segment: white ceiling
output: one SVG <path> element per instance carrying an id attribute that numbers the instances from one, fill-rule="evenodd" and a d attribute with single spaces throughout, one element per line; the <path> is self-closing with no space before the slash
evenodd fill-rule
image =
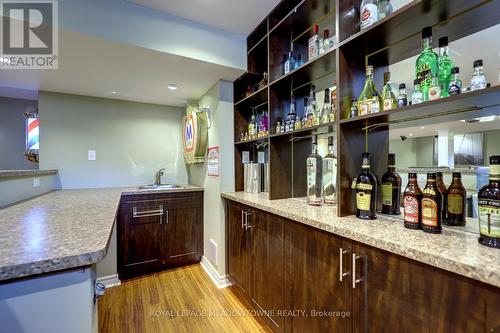
<path id="1" fill-rule="evenodd" d="M 216 82 L 220 79 L 232 81 L 242 74 L 240 70 L 197 60 L 124 44 L 113 43 L 99 38 L 72 32 L 60 32 L 59 70 L 0 70 L 0 95 L 7 96 L 12 96 L 12 88 L 16 88 L 35 91 L 40 90 L 84 95 L 141 102 L 177 106 L 182 106 L 184 101 L 197 100 Z M 179 86 L 179 90 L 171 91 L 166 86 L 170 84 L 175 84 Z M 111 94 L 114 90 L 118 94 Z"/>
<path id="2" fill-rule="evenodd" d="M 270 12 L 281 0 L 126 0 L 132 3 L 151 8 L 171 15 L 176 16 L 243 36 L 247 36 Z"/>

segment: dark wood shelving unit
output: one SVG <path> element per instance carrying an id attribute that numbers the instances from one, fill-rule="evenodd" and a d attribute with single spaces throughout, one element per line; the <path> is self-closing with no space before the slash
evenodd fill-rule
<path id="1" fill-rule="evenodd" d="M 249 71 L 257 75 L 247 73 L 235 82 L 235 146 L 236 190 L 243 190 L 243 168 L 241 164 L 242 151 L 249 150 L 252 159 L 256 156 L 255 144 L 265 142 L 265 153 L 270 162 L 271 175 L 270 190 L 270 199 L 277 199 L 304 196 L 306 179 L 305 160 L 311 149 L 311 136 L 315 134 L 336 136 L 338 213 L 341 216 L 353 215 L 354 207 L 351 186 L 352 179 L 360 172 L 362 151 L 368 150 L 372 156 L 371 167 L 374 174 L 381 176 L 387 168 L 385 157 L 389 151 L 389 125 L 394 124 L 413 124 L 467 119 L 500 114 L 500 86 L 370 115 L 349 119 L 352 96 L 358 97 L 364 84 L 366 64 L 375 65 L 375 84 L 381 88 L 384 73 L 390 65 L 418 54 L 421 48 L 421 29 L 426 26 L 433 26 L 434 45 L 441 36 L 448 36 L 451 42 L 500 23 L 500 0 L 458 0 L 450 1 L 428 0 L 415 0 L 368 28 L 360 31 L 357 16 L 345 14 L 358 12 L 361 0 L 282 0 L 264 21 L 247 38 Z M 316 92 L 331 87 L 337 81 L 337 118 L 336 122 L 284 133 L 274 133 L 276 121 L 283 118 L 289 111 L 291 92 L 295 95 L 298 117 L 303 113 L 303 97 L 307 96 L 311 85 L 315 84 Z M 257 105 L 268 112 L 270 136 L 240 143 L 241 128 L 245 129 L 251 116 L 251 110 Z M 336 35 L 334 48 L 308 62 L 308 40 L 312 35 L 312 27 L 316 22 L 319 26 L 319 35 L 326 29 L 330 29 L 330 35 Z M 305 64 L 285 75 L 281 71 L 283 55 L 288 53 L 292 45 L 295 54 L 301 54 Z M 261 76 L 265 70 L 269 75 L 269 84 L 246 98 L 238 94 Z"/>

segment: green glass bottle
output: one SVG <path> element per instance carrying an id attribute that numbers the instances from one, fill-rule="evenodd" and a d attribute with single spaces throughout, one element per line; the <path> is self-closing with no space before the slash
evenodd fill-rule
<path id="1" fill-rule="evenodd" d="M 438 75 L 438 57 L 436 53 L 432 50 L 432 27 L 425 27 L 422 31 L 422 51 L 417 59 L 416 64 L 416 78 L 420 79 L 420 85 L 422 90 L 424 101 L 429 100 L 429 88 L 431 84 L 432 77 Z"/>
<path id="2" fill-rule="evenodd" d="M 441 98 L 449 96 L 449 90 L 448 88 L 452 78 L 451 74 L 451 70 L 455 67 L 453 61 L 449 57 L 448 41 L 448 37 L 443 37 L 439 39 L 439 47 L 438 70 L 439 72 L 438 77 L 439 83 L 441 86 Z"/>
<path id="3" fill-rule="evenodd" d="M 380 111 L 382 103 L 381 98 L 376 89 L 375 85 L 373 81 L 373 66 L 369 65 L 366 69 L 366 80 L 362 91 L 358 98 L 358 110 L 359 116 L 362 116 Z"/>
<path id="4" fill-rule="evenodd" d="M 383 107 L 383 111 L 386 111 L 397 108 L 397 99 L 394 93 L 393 92 L 391 83 L 390 72 L 385 72 L 384 75 L 384 82 L 385 80 L 384 87 L 382 93 Z"/>

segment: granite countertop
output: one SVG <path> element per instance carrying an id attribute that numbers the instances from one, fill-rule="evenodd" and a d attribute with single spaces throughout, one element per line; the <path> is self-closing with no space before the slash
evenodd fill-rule
<path id="1" fill-rule="evenodd" d="M 58 190 L 8 207 L 0 210 L 0 281 L 2 281 L 90 265 L 102 260 L 105 256 L 114 224 L 121 196 L 134 194 L 197 191 L 204 189 L 187 185 L 178 189 L 168 190 L 140 191 L 134 188 L 87 189 L 75 190 Z"/>
<path id="2" fill-rule="evenodd" d="M 57 174 L 59 170 L 0 170 L 0 178 L 12 178 L 38 176 Z"/>
<path id="3" fill-rule="evenodd" d="M 296 221 L 365 244 L 458 274 L 495 286 L 500 288 L 500 250 L 486 247 L 479 244 L 477 239 L 478 235 L 468 232 L 447 228 L 443 229 L 443 233 L 437 235 L 425 233 L 419 230 L 413 230 L 405 229 L 400 219 L 387 216 L 381 216 L 376 220 L 367 221 L 358 219 L 354 216 L 338 218 L 336 206 L 311 207 L 307 205 L 305 199 L 292 199 L 270 200 L 267 193 L 253 194 L 241 192 L 234 193 L 222 193 L 222 197 Z"/>

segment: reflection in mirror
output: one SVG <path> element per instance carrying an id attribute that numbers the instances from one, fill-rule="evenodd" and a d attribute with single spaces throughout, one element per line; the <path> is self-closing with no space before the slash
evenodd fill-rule
<path id="1" fill-rule="evenodd" d="M 479 228 L 477 220 L 478 214 L 477 192 L 488 183 L 488 177 L 489 167 L 488 162 L 489 156 L 500 154 L 500 115 L 473 122 L 458 120 L 433 124 L 429 120 L 427 124 L 421 123 L 417 126 L 400 128 L 396 125 L 390 126 L 390 152 L 395 153 L 397 170 L 402 178 L 403 192 L 408 180 L 408 173 L 413 172 L 418 173 L 419 186 L 422 190 L 425 186 L 427 172 L 442 172 L 447 189 L 452 181 L 452 172 L 459 172 L 461 176 L 461 181 L 467 192 L 465 209 L 466 219 L 466 227 L 453 227 L 473 232 L 478 234 Z"/>

